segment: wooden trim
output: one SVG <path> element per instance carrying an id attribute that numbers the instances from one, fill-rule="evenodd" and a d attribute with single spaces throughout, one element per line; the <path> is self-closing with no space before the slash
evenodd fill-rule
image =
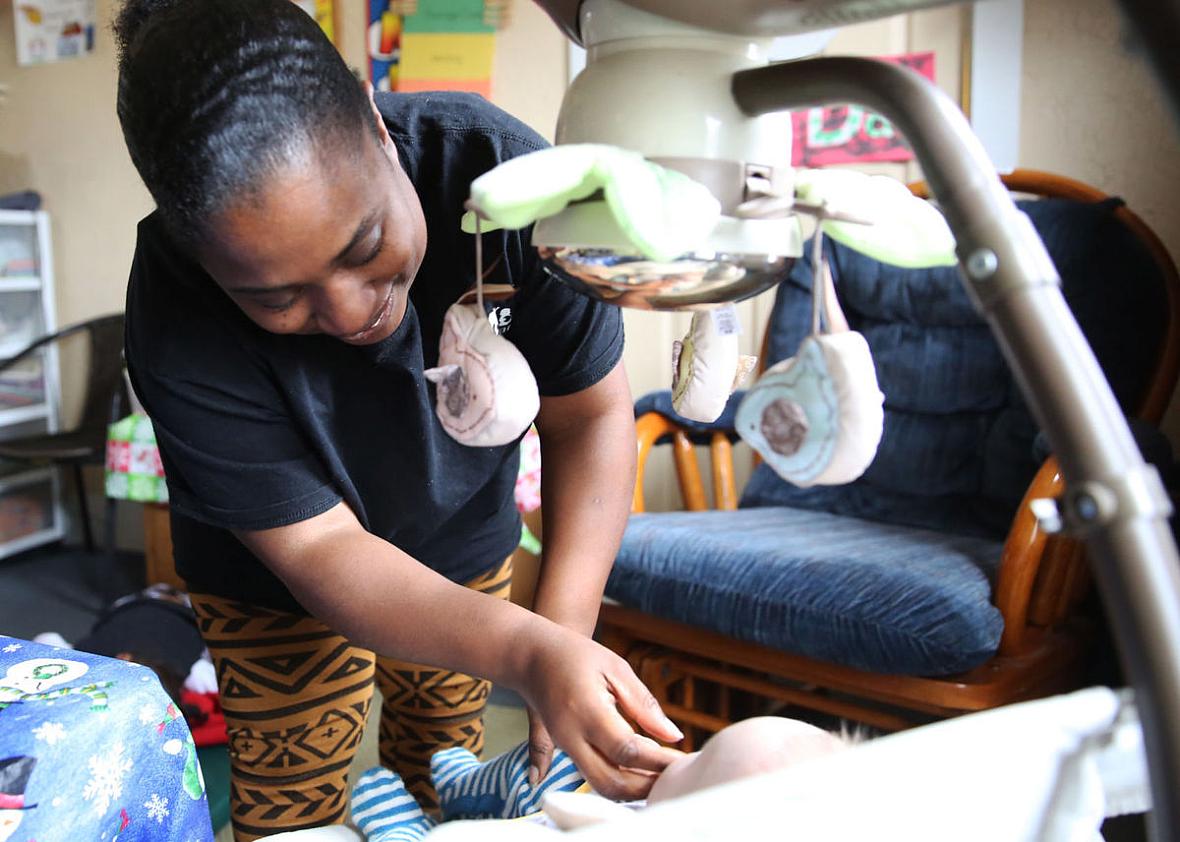
<path id="1" fill-rule="evenodd" d="M 960 82 L 958 96 L 958 104 L 965 117 L 971 119 L 973 89 L 974 25 L 974 3 L 962 5 L 960 9 Z"/>
<path id="2" fill-rule="evenodd" d="M 654 616 L 621 605 L 605 603 L 601 606 L 600 625 L 606 631 L 603 640 L 614 640 L 614 649 L 625 638 L 664 648 L 688 656 L 703 658 L 771 676 L 788 678 L 802 686 L 812 685 L 842 693 L 852 698 L 867 699 L 937 716 L 981 710 L 1066 689 L 1079 678 L 1086 634 L 1083 626 L 1056 631 L 1037 630 L 1027 636 L 1023 650 L 1010 656 L 997 656 L 970 672 L 939 678 L 877 674 L 814 660 Z"/>
<path id="3" fill-rule="evenodd" d="M 1075 611 L 1088 592 L 1091 582 L 1089 573 L 1090 563 L 1084 542 L 1072 540 L 1073 551 L 1070 555 L 1067 572 L 1059 600 L 1059 607 L 1053 618 L 1054 623 L 1063 621 Z"/>
<path id="4" fill-rule="evenodd" d="M 1047 626 L 1063 621 L 1074 599 L 1073 589 L 1078 567 L 1081 562 L 1081 550 L 1077 541 L 1055 535 L 1048 543 L 1042 562 L 1040 574 L 1033 592 L 1028 614 L 1030 625 Z"/>
<path id="5" fill-rule="evenodd" d="M 1065 541 L 1053 539 L 1047 542 L 1045 551 L 1042 556 L 1039 572 L 1030 600 L 1028 611 L 1028 623 L 1037 626 L 1047 626 L 1052 624 L 1058 604 L 1058 599 L 1066 582 L 1069 559 L 1074 549 Z"/>
<path id="6" fill-rule="evenodd" d="M 633 493 L 632 513 L 642 513 L 646 511 L 643 489 L 647 461 L 656 440 L 671 435 L 673 458 L 684 509 L 690 511 L 703 511 L 709 509 L 705 488 L 697 460 L 695 446 L 682 426 L 657 413 L 646 413 L 636 421 L 638 448 L 636 483 Z M 720 508 L 737 509 L 737 495 L 732 460 L 732 446 L 724 433 L 718 432 L 713 435 L 710 447 L 712 481 L 715 498 Z"/>
<path id="7" fill-rule="evenodd" d="M 997 580 L 994 601 L 1004 620 L 1004 629 L 999 651 L 1002 655 L 1018 651 L 1023 647 L 1029 609 L 1049 535 L 1041 528 L 1030 508 L 1030 503 L 1033 499 L 1058 496 L 1065 487 L 1055 458 L 1050 457 L 1039 469 L 1019 505 L 1003 549 Z"/>
<path id="8" fill-rule="evenodd" d="M 712 434 L 710 446 L 710 456 L 714 498 L 714 508 L 721 510 L 736 510 L 738 501 L 734 471 L 732 444 L 725 433 L 718 431 Z"/>
<path id="9" fill-rule="evenodd" d="M 678 428 L 673 434 L 673 458 L 676 469 L 679 487 L 684 507 L 687 511 L 703 511 L 708 509 L 705 491 L 696 457 L 695 447 L 685 432 Z"/>
<path id="10" fill-rule="evenodd" d="M 876 712 L 867 715 L 864 706 L 836 697 L 822 695 L 747 673 L 741 673 L 723 669 L 708 662 L 672 654 L 657 656 L 648 654 L 648 663 L 657 663 L 674 675 L 678 673 L 687 677 L 705 679 L 725 688 L 740 690 L 770 699 L 849 719 L 854 719 L 884 730 L 895 731 L 916 725 L 913 719 L 884 711 Z M 724 711 L 719 711 L 720 716 L 725 717 Z"/>
<path id="11" fill-rule="evenodd" d="M 633 494 L 632 513 L 642 513 L 646 511 L 643 493 L 645 473 L 648 458 L 655 443 L 659 439 L 676 431 L 680 428 L 659 413 L 646 413 L 636 421 L 637 444 L 638 448 L 636 482 Z"/>
<path id="12" fill-rule="evenodd" d="M 1032 169 L 1019 168 L 1009 173 L 999 175 L 1001 181 L 1009 191 L 1049 197 L 1072 199 L 1078 201 L 1091 202 L 1100 201 L 1109 197 L 1106 193 L 1085 183 L 1069 177 Z M 908 185 L 912 194 L 924 199 L 932 198 L 927 181 L 919 180 Z"/>

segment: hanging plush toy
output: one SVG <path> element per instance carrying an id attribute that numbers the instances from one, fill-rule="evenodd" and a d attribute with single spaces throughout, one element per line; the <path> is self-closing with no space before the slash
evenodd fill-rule
<path id="1" fill-rule="evenodd" d="M 493 325 L 485 311 L 481 240 L 477 229 L 476 240 L 476 291 L 467 293 L 448 309 L 444 321 L 437 367 L 426 370 L 424 375 L 436 385 L 436 414 L 447 433 L 458 442 L 473 447 L 484 447 L 508 444 L 524 434 L 539 412 L 538 386 L 526 360 L 516 346 L 498 334 L 499 324 Z"/>
<path id="2" fill-rule="evenodd" d="M 796 355 L 768 369 L 740 403 L 735 424 L 740 436 L 756 450 L 776 473 L 797 486 L 848 483 L 860 476 L 875 456 L 883 429 L 883 401 L 868 345 L 861 333 L 850 331 L 835 296 L 829 271 L 822 257 L 822 237 L 814 237 L 812 333 L 801 342 Z"/>
<path id="3" fill-rule="evenodd" d="M 813 240 L 812 329 L 794 356 L 769 368 L 740 403 L 736 419 L 737 431 L 778 475 L 798 486 L 844 484 L 859 478 L 874 459 L 883 431 L 883 401 L 868 344 L 860 333 L 850 330 L 840 308 L 822 246 L 824 232 L 849 247 L 882 261 L 911 268 L 955 264 L 954 238 L 940 213 L 892 178 L 838 170 L 798 170 L 792 209 L 817 216 L 818 224 Z"/>
<path id="4" fill-rule="evenodd" d="M 673 359 L 672 406 L 681 417 L 710 424 L 721 415 L 732 392 L 740 387 L 755 366 L 757 358 L 739 353 L 739 322 L 734 304 L 724 304 L 708 310 L 694 312 L 690 329 L 683 339 L 674 342 Z"/>

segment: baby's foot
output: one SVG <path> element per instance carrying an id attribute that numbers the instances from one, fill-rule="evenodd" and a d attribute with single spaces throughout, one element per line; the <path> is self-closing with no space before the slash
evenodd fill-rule
<path id="1" fill-rule="evenodd" d="M 435 753 L 431 763 L 433 779 L 444 819 L 514 818 L 534 813 L 540 809 L 542 796 L 547 792 L 573 790 L 585 781 L 565 752 L 556 751 L 548 774 L 536 787 L 530 786 L 528 779 L 529 762 L 527 742 L 516 748 L 489 761 L 481 764 L 471 752 L 462 748 L 452 748 Z"/>
<path id="2" fill-rule="evenodd" d="M 382 767 L 374 767 L 361 775 L 353 791 L 351 805 L 353 822 L 369 842 L 416 842 L 435 826 L 434 820 L 424 814 L 416 800 L 406 789 L 400 777 L 391 771 Z"/>

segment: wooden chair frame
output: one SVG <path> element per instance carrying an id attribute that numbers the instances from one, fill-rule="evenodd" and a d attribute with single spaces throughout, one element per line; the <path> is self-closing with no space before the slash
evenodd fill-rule
<path id="1" fill-rule="evenodd" d="M 1050 457 L 1037 472 L 1021 503 L 1004 544 L 993 600 L 1005 623 L 997 655 L 967 673 L 943 677 L 902 676 L 871 673 L 803 657 L 655 616 L 607 601 L 601 609 L 598 637 L 604 644 L 627 658 L 673 720 L 685 727 L 691 749 L 699 735 L 714 732 L 732 721 L 734 698 L 739 694 L 759 700 L 770 710 L 791 705 L 893 731 L 931 720 L 1061 692 L 1079 682 L 1093 623 L 1078 610 L 1089 587 L 1089 571 L 1079 542 L 1044 532 L 1029 509 L 1029 500 L 1059 496 L 1065 488 L 1055 458 Z M 1180 371 L 1180 280 L 1176 266 L 1155 234 L 1131 211 L 1123 206 L 1116 213 L 1149 248 L 1160 268 L 1167 290 L 1169 321 L 1157 366 L 1137 413 L 1140 418 L 1158 424 L 1171 397 Z M 687 431 L 663 416 L 651 412 L 637 420 L 639 465 L 632 511 L 644 512 L 643 485 L 646 460 L 657 440 L 670 436 L 676 474 L 685 509 L 697 511 L 709 508 L 695 449 Z M 1030 170 L 1018 170 L 1002 179 L 1011 192 L 1098 202 L 1109 196 L 1075 180 Z M 724 432 L 714 432 L 709 443 L 712 495 L 717 509 L 737 508 L 731 442 Z M 910 185 L 915 195 L 927 196 L 924 183 Z M 766 360 L 767 340 L 764 336 L 761 360 Z"/>

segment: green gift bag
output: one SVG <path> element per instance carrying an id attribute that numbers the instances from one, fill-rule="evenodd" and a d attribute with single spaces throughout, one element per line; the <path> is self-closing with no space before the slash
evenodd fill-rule
<path id="1" fill-rule="evenodd" d="M 135 413 L 109 425 L 106 452 L 105 490 L 108 498 L 146 502 L 164 503 L 169 501 L 162 463 L 156 443 L 155 433 L 149 418 L 145 414 Z"/>

